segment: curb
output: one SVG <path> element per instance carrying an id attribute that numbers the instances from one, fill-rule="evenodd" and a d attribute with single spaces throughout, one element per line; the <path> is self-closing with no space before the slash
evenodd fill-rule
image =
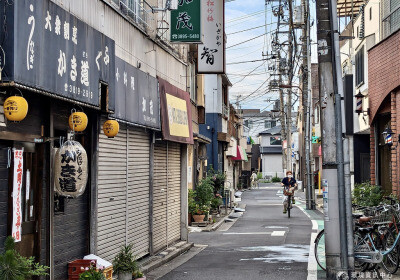
<path id="1" fill-rule="evenodd" d="M 222 219 L 216 223 L 209 229 L 206 229 L 202 231 L 204 232 L 209 232 L 216 231 L 225 221 L 225 219 L 233 213 L 234 213 L 234 210 L 230 210 L 232 211 L 226 216 Z"/>
<path id="2" fill-rule="evenodd" d="M 190 250 L 194 245 L 194 243 L 186 243 L 186 244 L 173 252 L 162 258 L 160 258 L 150 262 L 141 268 L 141 271 L 145 274 L 161 266 L 175 258 L 180 255 Z"/>

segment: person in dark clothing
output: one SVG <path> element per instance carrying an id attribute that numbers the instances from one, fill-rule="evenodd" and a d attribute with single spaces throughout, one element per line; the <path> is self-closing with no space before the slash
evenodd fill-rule
<path id="1" fill-rule="evenodd" d="M 291 193 L 290 194 L 292 198 L 292 202 L 294 205 L 295 201 L 294 196 L 294 191 L 297 186 L 297 183 L 295 179 L 293 178 L 292 171 L 287 171 L 286 174 L 287 177 L 284 178 L 281 183 L 284 189 L 284 197 L 283 204 L 284 208 L 283 212 L 285 215 L 287 211 L 288 201 L 289 197 L 285 194 Z"/>

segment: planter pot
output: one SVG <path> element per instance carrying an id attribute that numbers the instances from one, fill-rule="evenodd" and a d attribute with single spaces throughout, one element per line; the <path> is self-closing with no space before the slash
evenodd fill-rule
<path id="1" fill-rule="evenodd" d="M 118 275 L 118 280 L 131 280 L 133 279 L 132 274 L 131 272 L 119 272 Z"/>
<path id="2" fill-rule="evenodd" d="M 196 223 L 199 223 L 204 221 L 205 215 L 193 215 L 193 218 Z"/>
<path id="3" fill-rule="evenodd" d="M 188 225 L 190 226 L 192 222 L 192 215 L 190 212 L 188 215 Z"/>
<path id="4" fill-rule="evenodd" d="M 135 278 L 135 280 L 146 280 L 146 277 L 144 276 L 140 278 Z"/>

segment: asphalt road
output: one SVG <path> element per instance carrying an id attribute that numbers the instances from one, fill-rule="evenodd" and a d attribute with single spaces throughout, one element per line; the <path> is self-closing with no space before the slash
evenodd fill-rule
<path id="1" fill-rule="evenodd" d="M 147 278 L 152 279 L 174 280 L 187 279 L 195 280 L 199 279 L 238 280 L 246 279 L 250 280 L 267 279 L 307 279 L 308 256 L 310 249 L 310 238 L 312 230 L 312 224 L 309 218 L 297 207 L 293 207 L 290 219 L 282 213 L 282 199 L 278 192 L 282 188 L 272 184 L 265 184 L 258 190 L 246 191 L 242 196 L 242 203 L 246 203 L 246 212 L 233 225 L 226 223 L 216 232 L 191 233 L 188 241 L 208 246 L 196 246 L 186 254 L 179 257 L 168 264 L 151 273 Z"/>

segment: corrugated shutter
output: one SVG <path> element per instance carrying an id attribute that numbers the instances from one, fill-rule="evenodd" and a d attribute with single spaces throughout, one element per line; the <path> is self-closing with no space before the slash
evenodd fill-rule
<path id="1" fill-rule="evenodd" d="M 127 125 L 120 124 L 120 130 L 118 134 L 115 138 L 108 138 L 101 132 L 99 136 L 98 185 L 98 227 L 97 254 L 101 257 L 109 261 L 113 259 L 120 249 L 121 245 L 132 243 L 135 256 L 141 257 L 149 253 L 150 228 L 149 221 L 149 194 L 150 158 L 150 139 L 149 134 L 144 129 L 131 127 L 127 128 Z"/>
<path id="2" fill-rule="evenodd" d="M 175 241 L 180 239 L 180 205 L 181 191 L 180 193 L 181 185 L 180 187 L 181 179 L 181 164 L 180 162 L 181 148 L 180 144 L 169 142 L 168 145 L 168 242 L 169 244 Z"/>
<path id="3" fill-rule="evenodd" d="M 166 238 L 167 226 L 167 183 L 166 185 L 167 177 L 167 142 L 164 141 L 162 142 L 157 141 L 155 145 L 154 152 L 154 184 L 153 188 L 154 192 L 153 197 L 153 247 L 155 252 L 156 252 L 166 247 L 167 242 Z"/>
<path id="4" fill-rule="evenodd" d="M 153 232 L 154 251 L 156 252 L 165 248 L 169 244 L 180 239 L 180 201 L 181 194 L 180 189 L 181 173 L 180 153 L 181 154 L 180 144 L 169 142 L 157 142 L 155 146 L 154 157 L 154 201 Z"/>
<path id="5" fill-rule="evenodd" d="M 128 243 L 134 244 L 134 253 L 136 257 L 141 257 L 149 253 L 149 239 L 150 234 L 149 215 L 149 186 L 150 164 L 149 156 L 150 154 L 150 139 L 149 135 L 144 129 L 134 128 L 128 128 L 128 197 Z"/>
<path id="6" fill-rule="evenodd" d="M 120 124 L 120 130 L 118 134 L 115 138 L 107 138 L 102 131 L 99 135 L 99 148 L 98 171 L 98 230 L 97 243 L 98 241 L 97 253 L 101 258 L 111 261 L 118 252 L 121 245 L 125 244 L 126 240 L 126 212 L 127 196 L 126 192 L 127 178 L 127 151 L 127 131 L 125 125 Z M 104 119 L 101 123 L 103 125 Z"/>

